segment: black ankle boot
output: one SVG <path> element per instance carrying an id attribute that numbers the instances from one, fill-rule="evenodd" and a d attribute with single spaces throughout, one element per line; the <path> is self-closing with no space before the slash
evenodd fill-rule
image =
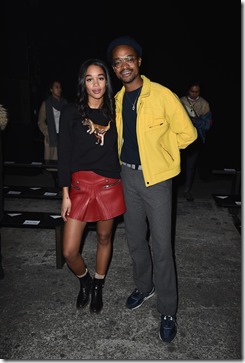
<path id="1" fill-rule="evenodd" d="M 80 291 L 78 296 L 76 305 L 77 309 L 83 308 L 88 304 L 89 300 L 89 294 L 91 289 L 92 283 L 92 278 L 89 273 L 88 271 L 87 273 L 84 277 L 80 278 L 79 277 L 80 285 Z"/>
<path id="2" fill-rule="evenodd" d="M 91 297 L 90 310 L 92 313 L 98 313 L 102 310 L 103 306 L 102 293 L 102 289 L 104 286 L 104 279 L 99 279 L 93 278 L 91 293 Z"/>

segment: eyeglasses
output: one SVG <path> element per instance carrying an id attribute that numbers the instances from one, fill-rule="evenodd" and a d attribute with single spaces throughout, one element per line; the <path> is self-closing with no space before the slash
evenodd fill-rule
<path id="1" fill-rule="evenodd" d="M 135 62 L 137 58 L 136 56 L 128 56 L 124 58 L 118 58 L 114 60 L 113 59 L 112 65 L 113 67 L 118 68 L 122 67 L 123 64 L 126 63 L 130 65 L 133 65 Z"/>

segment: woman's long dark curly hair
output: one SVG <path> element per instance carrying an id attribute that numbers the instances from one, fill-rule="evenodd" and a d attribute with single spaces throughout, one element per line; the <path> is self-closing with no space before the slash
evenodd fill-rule
<path id="1" fill-rule="evenodd" d="M 85 61 L 80 67 L 78 79 L 77 92 L 77 99 L 76 103 L 80 113 L 81 113 L 83 119 L 89 116 L 88 111 L 89 113 L 88 102 L 88 95 L 86 89 L 85 83 L 87 71 L 87 69 L 90 65 L 94 65 L 98 66 L 102 68 L 105 74 L 106 82 L 106 91 L 104 95 L 104 100 L 101 108 L 105 116 L 109 118 L 111 121 L 115 121 L 115 101 L 114 96 L 111 79 L 108 68 L 105 62 L 96 58 L 92 58 Z"/>

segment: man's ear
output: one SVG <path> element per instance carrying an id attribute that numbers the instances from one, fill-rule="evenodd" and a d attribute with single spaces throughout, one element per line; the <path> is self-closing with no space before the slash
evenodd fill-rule
<path id="1" fill-rule="evenodd" d="M 142 62 L 142 58 L 140 56 L 138 59 L 138 64 L 140 68 Z"/>

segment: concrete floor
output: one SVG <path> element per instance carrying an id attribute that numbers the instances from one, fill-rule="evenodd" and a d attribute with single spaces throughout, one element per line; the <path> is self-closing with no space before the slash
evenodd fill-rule
<path id="1" fill-rule="evenodd" d="M 183 360 L 239 360 L 243 358 L 242 347 L 241 290 L 241 237 L 227 208 L 218 207 L 212 197 L 213 193 L 229 192 L 230 179 L 217 177 L 204 181 L 196 178 L 194 191 L 195 202 L 188 202 L 182 197 L 183 187 L 179 184 L 177 191 L 175 254 L 177 266 L 179 297 L 178 320 L 178 333 L 171 344 L 161 342 L 158 336 L 160 317 L 156 309 L 156 296 L 145 302 L 142 307 L 134 311 L 129 311 L 125 306 L 126 298 L 134 288 L 132 277 L 132 266 L 127 247 L 123 224 L 116 231 L 113 248 L 113 256 L 103 292 L 104 296 L 104 307 L 102 313 L 97 316 L 91 315 L 88 307 L 83 311 L 78 312 L 75 307 L 79 284 L 65 264 L 61 270 L 55 268 L 55 246 L 54 231 L 50 230 L 2 228 L 2 249 L 5 277 L 0 282 L 0 358 L 10 360 Z M 60 201 L 55 200 L 49 201 L 29 199 L 5 199 L 5 209 L 60 211 Z M 26 185 L 41 185 L 52 184 L 52 176 L 47 172 L 41 175 L 19 177 L 6 174 L 5 184 L 14 184 L 13 180 Z M 86 239 L 83 254 L 92 273 L 94 272 L 96 243 L 95 232 L 90 231 Z"/>

